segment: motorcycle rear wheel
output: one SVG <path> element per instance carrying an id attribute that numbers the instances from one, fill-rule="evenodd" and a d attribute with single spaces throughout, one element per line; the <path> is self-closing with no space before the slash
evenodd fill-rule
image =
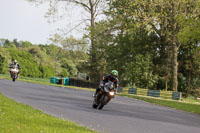
<path id="1" fill-rule="evenodd" d="M 95 110 L 98 106 L 98 104 L 96 104 L 95 100 L 97 99 L 94 98 L 92 106 Z"/>
<path id="2" fill-rule="evenodd" d="M 92 107 L 95 109 L 99 106 L 98 105 L 93 103 Z"/>
<path id="3" fill-rule="evenodd" d="M 100 103 L 98 107 L 99 110 L 101 110 L 108 101 L 108 96 L 102 96 L 100 99 Z"/>

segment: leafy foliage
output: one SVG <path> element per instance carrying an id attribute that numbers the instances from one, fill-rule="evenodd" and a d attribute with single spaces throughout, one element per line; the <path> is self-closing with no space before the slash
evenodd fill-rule
<path id="1" fill-rule="evenodd" d="M 76 75 L 78 71 L 78 66 L 82 64 L 81 60 L 85 60 L 85 58 L 87 58 L 85 51 L 82 51 L 82 49 L 76 50 L 69 50 L 63 49 L 57 46 L 52 44 L 50 45 L 33 45 L 29 42 L 27 41 L 23 41 L 17 42 L 16 38 L 14 42 L 7 40 L 3 41 L 2 47 L 0 47 L 0 73 L 7 73 L 9 72 L 8 67 L 11 62 L 16 59 L 20 65 L 21 66 L 20 75 L 27 77 L 33 77 L 48 78 L 54 76 L 56 76 L 67 77 Z"/>
<path id="2" fill-rule="evenodd" d="M 119 71 L 120 86 L 133 86 L 153 89 L 182 91 L 185 96 L 193 95 L 199 97 L 200 81 L 200 32 L 200 0 L 160 0 L 154 1 L 150 0 L 121 0 L 103 1 L 95 0 L 96 2 L 89 0 L 82 1 L 76 0 L 70 2 L 85 8 L 91 14 L 90 22 L 90 26 L 86 28 L 89 32 L 85 37 L 89 38 L 89 41 L 84 38 L 78 39 L 71 37 L 65 37 L 57 33 L 51 38 L 52 44 L 48 45 L 33 45 L 29 42 L 25 41 L 18 42 L 16 38 L 12 41 L 5 39 L 0 40 L 1 47 L 0 60 L 0 72 L 5 74 L 5 64 L 9 64 L 11 59 L 17 58 L 22 65 L 23 69 L 21 74 L 32 77 L 67 76 L 75 76 L 79 73 L 85 73 L 90 75 L 92 81 L 98 81 L 104 74 L 109 73 L 113 68 Z M 106 15 L 106 19 L 97 22 L 94 14 L 98 15 L 94 7 L 98 8 L 98 2 L 107 4 L 105 9 L 100 11 Z M 60 1 L 51 0 L 51 4 L 50 9 L 58 9 L 53 6 Z M 49 16 L 56 13 L 57 10 L 49 10 Z M 39 1 L 43 2 L 43 0 L 30 0 L 33 1 Z"/>

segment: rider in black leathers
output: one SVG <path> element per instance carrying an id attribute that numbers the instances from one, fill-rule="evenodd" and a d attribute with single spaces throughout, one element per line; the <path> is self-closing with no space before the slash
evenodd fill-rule
<path id="1" fill-rule="evenodd" d="M 112 70 L 111 74 L 104 76 L 102 80 L 101 80 L 99 85 L 96 89 L 95 94 L 93 96 L 95 97 L 103 86 L 104 86 L 104 84 L 110 81 L 112 81 L 114 83 L 115 87 L 115 93 L 117 93 L 117 90 L 119 85 L 119 81 L 117 77 L 118 75 L 118 71 L 114 70 Z"/>

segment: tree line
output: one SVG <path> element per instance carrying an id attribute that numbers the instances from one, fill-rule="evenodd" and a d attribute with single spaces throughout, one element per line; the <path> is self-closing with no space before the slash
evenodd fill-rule
<path id="1" fill-rule="evenodd" d="M 200 0 L 164 0 L 166 1 L 160 0 L 113 0 L 108 4 L 109 8 L 103 11 L 107 19 L 102 21 L 96 22 L 94 30 L 97 46 L 94 50 L 97 55 L 98 62 L 96 62 L 97 69 L 101 70 L 105 67 L 105 70 L 117 69 L 120 73 L 119 77 L 122 85 L 133 86 L 151 89 L 166 90 L 181 91 L 186 96 L 191 94 L 200 96 L 200 16 Z"/>
<path id="2" fill-rule="evenodd" d="M 69 74 L 73 74 L 72 69 L 73 67 L 73 71 L 87 73 L 91 78 L 91 80 L 97 82 L 104 74 L 109 73 L 113 68 L 119 71 L 120 86 L 137 87 L 151 89 L 181 91 L 186 97 L 190 94 L 197 96 L 200 96 L 200 47 L 199 43 L 200 39 L 200 0 L 155 0 L 109 0 L 65 0 L 61 1 L 53 0 L 27 0 L 33 2 L 39 2 L 50 1 L 50 7 L 49 11 L 55 11 L 46 13 L 51 17 L 52 14 L 56 16 L 57 9 L 60 3 L 62 5 L 72 3 L 76 6 L 82 7 L 89 15 L 89 23 L 85 30 L 89 31 L 83 36 L 89 41 L 83 39 L 77 40 L 71 37 L 71 38 L 64 37 L 58 34 L 51 38 L 52 43 L 62 45 L 62 48 L 53 49 L 56 51 L 46 50 L 51 46 L 43 45 L 39 45 L 39 49 L 45 53 L 51 59 L 55 61 L 52 63 L 53 69 L 59 68 L 57 73 L 61 72 L 61 70 L 69 72 Z M 103 19 L 97 21 L 96 17 L 99 17 L 98 10 L 104 15 Z M 61 55 L 55 53 L 60 50 Z M 33 56 L 32 58 L 36 60 L 37 58 Z M 54 75 L 56 72 L 54 69 Z"/>
<path id="3" fill-rule="evenodd" d="M 54 76 L 63 77 L 76 76 L 79 70 L 80 72 L 82 68 L 82 67 L 88 58 L 86 53 L 82 50 L 84 49 L 79 49 L 79 46 L 76 47 L 76 50 L 70 49 L 65 49 L 63 46 L 62 48 L 56 45 L 52 44 L 46 45 L 48 44 L 43 44 L 33 45 L 31 42 L 27 41 L 17 41 L 17 38 L 12 41 L 11 41 L 7 39 L 0 39 L 0 73 L 9 73 L 9 69 L 8 66 L 16 59 L 20 65 L 21 66 L 21 70 L 20 75 L 28 77 L 34 77 L 43 78 L 56 77 Z M 67 39 L 70 40 L 71 46 L 74 44 L 74 48 L 77 40 L 71 37 L 71 38 Z"/>

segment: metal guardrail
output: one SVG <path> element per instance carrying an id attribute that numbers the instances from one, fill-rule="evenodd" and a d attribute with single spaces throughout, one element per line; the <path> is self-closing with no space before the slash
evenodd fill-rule
<path id="1" fill-rule="evenodd" d="M 56 84 L 67 85 L 75 86 L 79 87 L 92 88 L 97 88 L 98 84 L 99 83 L 96 83 L 80 79 L 74 78 L 67 78 L 69 77 L 63 78 L 55 77 L 51 77 L 50 79 L 50 83 Z"/>
<path id="2" fill-rule="evenodd" d="M 118 91 L 119 93 L 130 94 L 134 94 L 138 95 L 154 97 L 158 97 L 166 99 L 169 99 L 180 100 L 182 96 L 182 94 L 181 92 L 167 91 L 157 90 L 153 90 L 138 88 L 131 88 L 119 87 Z M 50 79 L 50 83 L 56 84 L 67 85 L 82 87 L 91 88 L 96 88 L 98 85 L 98 83 L 91 82 L 79 79 L 73 78 L 67 78 L 69 77 L 64 78 L 52 77 Z M 39 81 L 44 80 L 42 81 L 47 81 L 48 79 L 35 78 L 31 78 L 35 80 L 37 79 Z M 0 78 L 1 76 L 6 77 L 10 77 L 10 75 L 8 74 L 0 74 Z M 22 75 L 22 79 L 32 79 L 29 77 L 23 77 Z"/>
<path id="3" fill-rule="evenodd" d="M 169 91 L 155 90 L 146 89 L 138 88 L 125 88 L 119 87 L 118 92 L 121 93 L 128 94 L 132 94 L 146 96 L 154 97 L 158 97 L 166 99 L 180 100 L 182 95 L 182 93 L 180 92 Z"/>

